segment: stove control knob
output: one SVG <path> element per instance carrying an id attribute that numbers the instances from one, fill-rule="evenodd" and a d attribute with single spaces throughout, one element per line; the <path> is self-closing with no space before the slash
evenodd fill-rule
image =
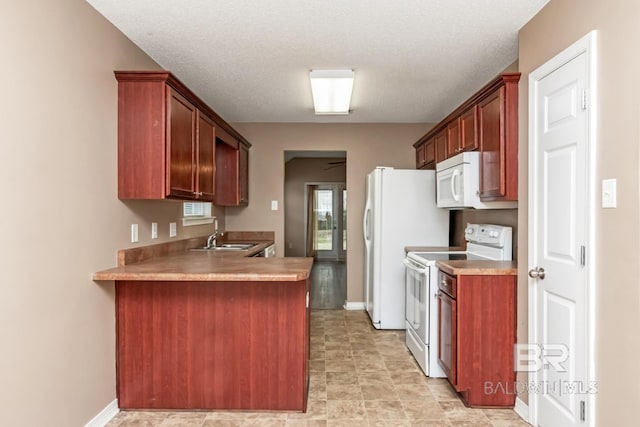
<path id="1" fill-rule="evenodd" d="M 470 235 L 474 233 L 474 228 L 470 227 L 468 227 L 465 229 L 465 233 L 466 235 Z"/>
<path id="2" fill-rule="evenodd" d="M 499 236 L 499 232 L 494 230 L 492 231 L 490 231 L 489 234 L 490 237 L 497 237 Z"/>

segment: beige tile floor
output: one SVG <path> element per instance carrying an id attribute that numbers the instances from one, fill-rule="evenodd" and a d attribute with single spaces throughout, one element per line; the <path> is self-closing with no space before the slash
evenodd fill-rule
<path id="1" fill-rule="evenodd" d="M 426 378 L 404 345 L 404 331 L 379 331 L 372 328 L 366 313 L 361 311 L 316 310 L 312 312 L 311 333 L 311 382 L 307 413 L 255 412 L 158 412 L 122 411 L 109 423 L 108 427 L 157 426 L 211 427 L 216 426 L 340 426 L 472 426 L 485 427 L 529 426 L 511 409 L 471 409 L 464 406 L 446 380 Z"/>

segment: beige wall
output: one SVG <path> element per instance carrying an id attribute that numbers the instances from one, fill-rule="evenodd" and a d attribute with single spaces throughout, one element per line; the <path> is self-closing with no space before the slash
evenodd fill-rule
<path id="1" fill-rule="evenodd" d="M 250 156 L 250 202 L 248 208 L 227 208 L 226 217 L 228 230 L 240 230 L 249 228 L 253 230 L 271 230 L 276 232 L 277 255 L 282 257 L 284 241 L 284 215 L 282 210 L 270 211 L 271 200 L 278 200 L 281 204 L 284 197 L 284 150 L 317 150 L 346 151 L 348 160 L 346 181 L 349 194 L 349 208 L 347 222 L 347 299 L 351 302 L 363 302 L 363 270 L 364 261 L 362 231 L 362 213 L 364 209 L 366 174 L 379 165 L 401 168 L 415 168 L 415 153 L 412 144 L 432 126 L 427 124 L 281 124 L 239 123 L 234 126 L 253 144 Z"/>
<path id="2" fill-rule="evenodd" d="M 520 199 L 519 222 L 520 230 L 527 230 L 527 225 L 528 75 L 555 55 L 592 30 L 597 30 L 597 72 L 598 100 L 590 107 L 597 108 L 596 163 L 595 216 L 596 243 L 591 249 L 595 256 L 595 340 L 595 380 L 599 383 L 596 398 L 596 426 L 637 425 L 636 409 L 640 401 L 640 335 L 637 331 L 640 320 L 640 283 L 638 279 L 640 254 L 639 177 L 640 116 L 639 105 L 640 57 L 637 52 L 640 39 L 640 2 L 633 0 L 552 0 L 520 33 L 519 67 L 523 75 L 520 86 Z M 527 290 L 527 234 L 521 231 L 519 242 L 519 332 L 519 341 L 526 342 Z M 601 179 L 616 178 L 618 182 L 618 209 L 599 208 Z"/>
<path id="3" fill-rule="evenodd" d="M 285 202 L 284 207 L 285 231 L 285 245 L 284 252 L 285 256 L 299 257 L 304 256 L 306 251 L 305 244 L 306 233 L 305 222 L 305 183 L 346 183 L 346 165 L 340 165 L 331 166 L 328 162 L 336 162 L 337 158 L 293 158 L 285 164 Z"/>
<path id="4" fill-rule="evenodd" d="M 115 398 L 115 336 L 113 283 L 93 283 L 92 272 L 116 266 L 116 250 L 129 246 L 130 223 L 140 223 L 140 244 L 150 244 L 150 221 L 159 221 L 161 241 L 168 240 L 168 223 L 179 219 L 180 204 L 173 202 L 121 202 L 117 199 L 116 142 L 117 88 L 113 69 L 154 69 L 158 66 L 82 0 L 42 1 L 24 0 L 4 5 L 0 20 L 1 57 L 0 77 L 6 101 L 0 107 L 0 193 L 4 199 L 0 221 L 2 252 L 0 259 L 0 327 L 2 339 L 0 358 L 0 426 L 83 426 Z M 204 234 L 210 227 L 190 227 L 189 231 L 179 228 L 178 237 Z"/>

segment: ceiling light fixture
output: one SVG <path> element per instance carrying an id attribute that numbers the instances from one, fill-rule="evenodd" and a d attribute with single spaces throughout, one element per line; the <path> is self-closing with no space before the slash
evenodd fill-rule
<path id="1" fill-rule="evenodd" d="M 343 69 L 339 70 L 311 70 L 309 74 L 314 104 L 315 115 L 345 115 L 349 114 L 350 103 L 352 92 L 355 72 L 350 69 Z"/>

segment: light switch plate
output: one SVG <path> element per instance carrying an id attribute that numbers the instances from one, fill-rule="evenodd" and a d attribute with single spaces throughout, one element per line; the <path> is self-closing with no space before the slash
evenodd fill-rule
<path id="1" fill-rule="evenodd" d="M 276 211 L 278 210 L 278 201 L 276 200 L 272 200 L 271 203 L 271 210 Z"/>
<path id="2" fill-rule="evenodd" d="M 175 237 L 177 234 L 177 226 L 176 222 L 171 222 L 169 225 L 169 237 Z"/>
<path id="3" fill-rule="evenodd" d="M 134 243 L 138 242 L 139 238 L 138 233 L 138 224 L 131 224 L 131 242 Z"/>
<path id="4" fill-rule="evenodd" d="M 617 179 L 604 179 L 602 182 L 602 208 L 617 208 Z"/>
<path id="5" fill-rule="evenodd" d="M 151 238 L 154 239 L 158 238 L 158 223 L 156 222 L 152 222 L 151 227 Z"/>

